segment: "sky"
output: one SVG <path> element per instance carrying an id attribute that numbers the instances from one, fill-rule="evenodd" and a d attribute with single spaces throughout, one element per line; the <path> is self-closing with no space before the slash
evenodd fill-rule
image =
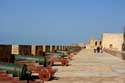
<path id="1" fill-rule="evenodd" d="M 99 39 L 101 38 L 101 34 L 104 32 L 116 33 L 123 32 L 123 28 L 125 25 L 125 0 L 0 0 L 0 43 L 11 44 L 41 44 L 64 45 L 73 43 L 78 42 L 88 42 L 90 37 L 96 37 L 94 38 Z"/>

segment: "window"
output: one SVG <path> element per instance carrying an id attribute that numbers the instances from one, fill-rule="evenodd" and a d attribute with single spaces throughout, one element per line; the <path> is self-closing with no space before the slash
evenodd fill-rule
<path id="1" fill-rule="evenodd" d="M 100 46 L 102 44 L 101 40 L 100 42 Z"/>
<path id="2" fill-rule="evenodd" d="M 97 46 L 97 40 L 95 43 L 95 46 Z"/>
<path id="3" fill-rule="evenodd" d="M 111 44 L 110 43 L 109 48 L 112 48 L 114 46 Z"/>

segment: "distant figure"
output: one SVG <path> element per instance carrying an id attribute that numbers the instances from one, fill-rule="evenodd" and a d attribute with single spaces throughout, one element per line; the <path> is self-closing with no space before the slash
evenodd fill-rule
<path id="1" fill-rule="evenodd" d="M 97 53 L 101 52 L 100 51 L 100 46 L 98 46 L 97 49 Z"/>
<path id="2" fill-rule="evenodd" d="M 125 51 L 125 43 L 123 43 L 122 46 L 122 51 Z"/>
<path id="3" fill-rule="evenodd" d="M 103 48 L 101 44 L 100 49 L 101 53 L 103 53 Z"/>
<path id="4" fill-rule="evenodd" d="M 86 46 L 84 46 L 83 49 L 86 49 Z"/>
<path id="5" fill-rule="evenodd" d="M 97 50 L 97 46 L 94 46 L 94 52 L 95 54 Z"/>

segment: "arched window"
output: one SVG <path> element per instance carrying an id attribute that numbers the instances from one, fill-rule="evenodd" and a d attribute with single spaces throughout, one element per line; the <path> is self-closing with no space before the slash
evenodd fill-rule
<path id="1" fill-rule="evenodd" d="M 97 46 L 97 40 L 95 43 L 95 46 Z"/>
<path id="2" fill-rule="evenodd" d="M 102 41 L 100 41 L 100 46 L 102 43 Z"/>

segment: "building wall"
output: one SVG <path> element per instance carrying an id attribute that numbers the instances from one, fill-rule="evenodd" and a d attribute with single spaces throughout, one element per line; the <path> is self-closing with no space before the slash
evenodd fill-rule
<path id="1" fill-rule="evenodd" d="M 89 42 L 88 44 L 85 44 L 86 49 L 91 49 Z"/>
<path id="2" fill-rule="evenodd" d="M 92 48 L 96 46 L 101 46 L 102 44 L 102 40 L 98 40 L 93 38 L 94 37 L 91 37 L 89 42 L 90 48 Z"/>
<path id="3" fill-rule="evenodd" d="M 113 49 L 117 50 L 122 51 L 122 45 L 124 40 L 123 39 L 123 33 L 103 33 L 102 36 L 102 45 L 104 48 Z"/>
<path id="4" fill-rule="evenodd" d="M 90 37 L 89 43 L 90 47 L 96 46 L 95 45 L 95 39 L 92 37 Z"/>

